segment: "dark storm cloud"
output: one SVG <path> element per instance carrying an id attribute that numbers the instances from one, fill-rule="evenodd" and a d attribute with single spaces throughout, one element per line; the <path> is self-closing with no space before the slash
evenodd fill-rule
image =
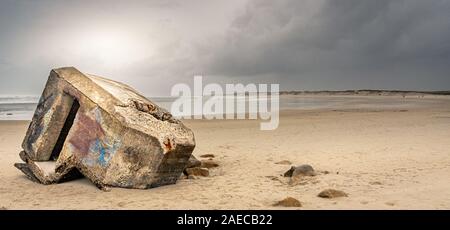
<path id="1" fill-rule="evenodd" d="M 147 95 L 168 95 L 172 85 L 181 82 L 190 83 L 194 74 L 202 74 L 208 82 L 226 83 L 231 82 L 280 83 L 281 89 L 295 90 L 382 88 L 389 89 L 450 90 L 450 0 L 252 0 L 204 1 L 200 0 L 180 1 L 145 0 L 127 1 L 64 1 L 50 0 L 32 1 L 6 0 L 0 2 L 0 94 L 39 94 L 51 68 L 62 66 L 75 66 L 84 72 L 102 75 L 133 85 Z"/>
<path id="2" fill-rule="evenodd" d="M 450 1 L 433 0 L 429 1 L 415 0 L 358 0 L 300 1 L 296 0 L 266 1 L 257 0 L 249 3 L 244 13 L 234 21 L 224 42 L 220 44 L 209 64 L 208 73 L 232 76 L 251 76 L 270 75 L 279 77 L 280 82 L 289 82 L 291 88 L 306 86 L 310 88 L 334 88 L 338 89 L 360 87 L 371 88 L 450 89 Z M 292 87 L 292 82 L 297 84 Z"/>
<path id="3" fill-rule="evenodd" d="M 131 1 L 117 0 L 98 0 L 94 1 L 82 0 L 73 1 L 53 0 L 1 0 L 0 5 L 0 94 L 39 94 L 51 68 L 66 66 L 74 66 L 84 72 L 98 74 L 134 85 L 140 90 L 149 95 L 163 95 L 169 93 L 171 85 L 180 81 L 178 70 L 180 65 L 191 68 L 196 67 L 185 60 L 195 60 L 194 46 L 200 36 L 221 33 L 229 23 L 235 10 L 245 4 L 243 0 L 215 1 L 192 0 L 188 1 L 178 0 L 135 0 Z"/>

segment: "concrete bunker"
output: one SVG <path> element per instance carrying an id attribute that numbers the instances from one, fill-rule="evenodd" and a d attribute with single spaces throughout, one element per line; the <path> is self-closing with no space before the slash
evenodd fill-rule
<path id="1" fill-rule="evenodd" d="M 148 188 L 175 183 L 185 168 L 195 146 L 195 142 L 193 132 L 168 112 L 150 101 L 127 85 L 101 77 L 82 73 L 72 67 L 52 70 L 22 144 L 23 151 L 19 154 L 24 163 L 16 163 L 15 166 L 31 179 L 36 182 L 47 184 L 57 183 L 84 176 L 101 188 L 107 187 Z"/>

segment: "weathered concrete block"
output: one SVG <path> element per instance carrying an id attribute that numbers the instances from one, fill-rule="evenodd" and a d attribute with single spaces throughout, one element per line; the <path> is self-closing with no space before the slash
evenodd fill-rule
<path id="1" fill-rule="evenodd" d="M 24 151 L 20 154 L 21 158 L 25 163 L 16 163 L 18 168 L 33 180 L 45 184 L 55 183 L 72 179 L 82 174 L 101 188 L 107 186 L 133 188 L 148 188 L 175 183 L 185 168 L 195 146 L 194 133 L 168 112 L 150 101 L 127 85 L 97 76 L 84 74 L 72 67 L 52 70 L 22 145 Z"/>

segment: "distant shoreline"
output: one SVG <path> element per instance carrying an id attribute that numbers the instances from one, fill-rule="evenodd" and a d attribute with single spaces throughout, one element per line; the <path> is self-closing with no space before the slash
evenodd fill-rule
<path id="1" fill-rule="evenodd" d="M 331 90 L 313 91 L 281 91 L 279 95 L 358 95 L 369 96 L 374 95 L 387 96 L 402 95 L 400 96 L 423 95 L 450 95 L 450 91 L 414 91 L 392 90 L 369 90 L 365 89 L 363 90 L 349 90 L 335 91 Z"/>

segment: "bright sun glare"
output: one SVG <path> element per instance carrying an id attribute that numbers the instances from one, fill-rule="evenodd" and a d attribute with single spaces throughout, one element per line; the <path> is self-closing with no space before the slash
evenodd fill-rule
<path id="1" fill-rule="evenodd" d="M 82 34 L 74 40 L 76 40 L 73 52 L 77 53 L 82 57 L 87 57 L 95 60 L 105 65 L 111 65 L 117 67 L 123 66 L 138 60 L 141 60 L 152 55 L 152 51 L 149 42 L 127 31 L 111 30 L 97 30 L 99 29 Z"/>

